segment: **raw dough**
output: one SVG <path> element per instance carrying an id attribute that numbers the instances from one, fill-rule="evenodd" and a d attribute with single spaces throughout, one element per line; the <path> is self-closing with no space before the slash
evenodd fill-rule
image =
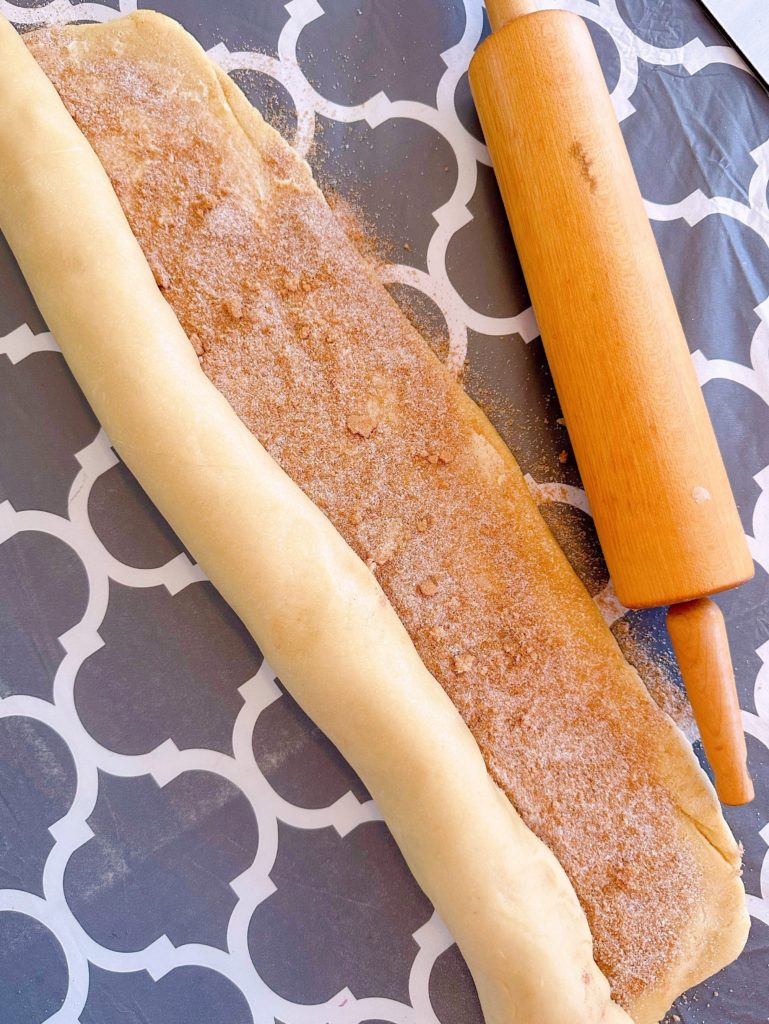
<path id="1" fill-rule="evenodd" d="M 292 692 L 356 767 L 378 801 L 413 871 L 455 934 L 474 975 L 488 1021 L 625 1020 L 592 961 L 586 921 L 557 862 L 526 828 L 487 775 L 476 745 L 420 659 L 374 579 L 299 489 L 288 480 L 199 370 L 198 360 L 153 279 L 97 160 L 8 26 L 0 34 L 4 175 L 0 188 L 0 221 L 41 307 L 81 385 L 122 456 L 249 628 Z M 598 737 L 606 732 L 612 709 L 644 732 L 643 764 L 649 766 L 648 791 L 666 798 L 646 811 L 648 827 L 657 811 L 666 815 L 692 887 L 691 913 L 663 973 L 626 1000 L 636 1021 L 656 1021 L 676 994 L 737 955 L 747 931 L 737 849 L 687 743 L 650 701 L 539 518 L 507 449 L 478 410 L 451 384 L 456 414 L 474 438 L 476 461 L 500 466 L 500 490 L 519 526 L 525 528 L 531 557 L 547 567 L 548 592 L 538 608 L 556 640 L 574 642 L 585 656 L 583 688 Z M 62 30 L 74 61 L 109 57 L 172 68 L 185 103 L 228 134 L 226 156 L 256 200 L 271 200 L 280 182 L 313 193 L 308 171 L 183 32 L 169 20 L 145 13 L 104 26 Z M 616 844 L 618 862 L 643 848 L 643 815 L 605 841 Z M 130 139 L 117 132 L 104 164 L 131 160 Z M 612 696 L 604 711 L 588 689 L 595 665 Z M 475 729 L 497 781 L 505 782 L 505 763 Z M 367 439 L 374 429 L 359 409 L 349 430 Z M 551 665 L 554 709 L 562 695 L 557 665 Z M 616 752 L 617 762 L 641 758 L 639 748 Z M 285 167 L 271 166 L 267 153 L 278 154 Z M 461 676 L 471 669 L 472 661 L 454 665 Z M 45 64 L 46 43 L 32 40 Z M 576 809 L 588 823 L 593 809 Z"/>

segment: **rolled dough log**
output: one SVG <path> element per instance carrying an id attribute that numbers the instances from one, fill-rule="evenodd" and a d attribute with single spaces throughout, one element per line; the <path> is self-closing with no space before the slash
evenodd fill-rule
<path id="1" fill-rule="evenodd" d="M 480 750 L 442 689 L 426 669 L 375 579 L 313 504 L 273 461 L 202 372 L 181 326 L 158 289 L 101 165 L 51 86 L 7 23 L 0 25 L 0 154 L 0 222 L 43 313 L 82 388 L 124 460 L 253 635 L 291 692 L 355 767 L 376 799 L 410 867 L 454 934 L 473 974 L 488 1024 L 515 1021 L 554 1024 L 627 1020 L 593 961 L 590 932 L 569 881 L 551 853 L 528 829 L 488 775 Z M 681 842 L 696 861 L 703 898 L 699 917 L 665 978 L 635 1001 L 631 1012 L 638 1022 L 656 1021 L 677 993 L 736 955 L 746 935 L 738 852 L 691 752 L 664 716 L 659 715 L 654 768 L 680 803 Z M 206 84 L 206 101 L 256 148 L 273 134 L 223 75 L 218 89 L 210 85 L 216 72 L 193 41 L 169 20 L 144 13 L 106 27 L 76 30 L 128 45 L 132 53 L 168 54 Z M 613 640 L 595 615 L 587 628 L 610 662 L 617 662 L 617 693 L 642 687 L 618 656 Z M 465 412 L 488 443 L 512 464 L 511 457 L 476 408 L 467 402 Z M 564 577 L 566 590 L 577 602 L 590 599 Z M 556 573 L 570 572 L 558 555 Z M 556 557 L 545 543 L 543 557 Z"/>

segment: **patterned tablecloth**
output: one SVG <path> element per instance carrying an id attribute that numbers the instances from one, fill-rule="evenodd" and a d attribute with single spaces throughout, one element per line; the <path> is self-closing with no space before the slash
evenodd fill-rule
<path id="1" fill-rule="evenodd" d="M 471 980 L 451 938 L 415 885 L 368 794 L 342 759 L 281 688 L 255 646 L 120 463 L 77 389 L 4 244 L 0 245 L 0 1024 L 242 1024 L 278 1021 L 288 1024 L 472 1024 L 481 1020 Z M 487 26 L 479 0 L 189 0 L 158 0 L 157 8 L 180 20 L 310 160 L 321 183 L 363 211 L 387 250 L 383 278 L 434 335 L 447 335 L 454 359 L 469 355 L 468 387 L 486 401 L 609 621 L 623 620 L 644 643 L 665 645 L 661 613 L 625 613 L 612 596 L 571 459 L 562 466 L 558 453 L 569 450 L 468 90 L 466 67 Z M 745 850 L 745 879 L 753 925 L 748 948 L 737 963 L 677 1005 L 674 1020 L 712 1024 L 758 1024 L 769 1019 L 769 218 L 769 99 L 692 0 L 568 0 L 589 23 L 648 207 L 733 482 L 757 567 L 755 581 L 721 599 L 730 627 L 757 795 L 754 805 L 726 813 Z M 0 2 L 0 11 L 24 29 L 52 21 L 105 20 L 135 8 L 137 0 Z"/>

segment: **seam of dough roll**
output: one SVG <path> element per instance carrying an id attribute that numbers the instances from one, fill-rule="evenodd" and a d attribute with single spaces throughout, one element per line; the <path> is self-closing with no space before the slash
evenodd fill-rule
<path id="1" fill-rule="evenodd" d="M 81 386 L 120 454 L 222 594 L 243 620 L 293 695 L 354 766 L 377 801 L 412 871 L 454 934 L 474 976 L 488 1024 L 536 1020 L 542 1024 L 628 1020 L 610 999 L 608 983 L 593 962 L 590 932 L 571 885 L 556 859 L 528 829 L 489 776 L 476 743 L 446 694 L 424 666 L 400 621 L 373 576 L 317 508 L 275 463 L 204 374 L 180 324 L 160 292 L 99 160 L 72 120 L 54 89 L 7 21 L 0 22 L 0 154 L 0 222 L 40 307 Z M 748 933 L 736 846 L 687 743 L 671 725 L 662 745 L 671 763 L 667 777 L 692 843 L 709 867 L 712 889 L 706 915 L 692 926 L 692 944 L 659 991 L 646 992 L 630 1010 L 641 1024 L 659 1019 L 677 994 L 738 955 Z M 196 70 L 218 82 L 220 98 L 252 143 L 277 135 L 175 22 L 146 12 L 105 26 L 74 30 L 92 33 L 137 33 L 178 51 Z M 482 435 L 513 468 L 512 456 L 469 398 L 465 407 Z M 715 946 L 697 948 L 702 937 L 720 932 Z"/>

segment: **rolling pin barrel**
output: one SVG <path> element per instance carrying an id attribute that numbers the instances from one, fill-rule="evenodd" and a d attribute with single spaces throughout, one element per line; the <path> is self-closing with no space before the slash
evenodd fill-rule
<path id="1" fill-rule="evenodd" d="M 618 598 L 629 607 L 650 607 L 688 602 L 742 583 L 753 575 L 753 566 L 725 469 L 638 186 L 587 27 L 579 17 L 565 11 L 534 11 L 531 0 L 488 0 L 493 33 L 480 46 L 470 66 L 471 85 L 574 451 Z M 695 625 L 700 631 L 714 628 L 710 616 L 698 616 Z M 739 715 L 735 697 L 723 705 Z M 720 754 L 708 752 L 717 774 Z"/>
<path id="2" fill-rule="evenodd" d="M 473 91 L 570 436 L 618 596 L 627 606 L 650 607 L 688 600 L 731 587 L 751 577 L 753 569 L 734 501 L 656 244 L 588 30 L 580 18 L 564 11 L 542 11 L 510 21 L 481 45 L 469 69 Z"/>

